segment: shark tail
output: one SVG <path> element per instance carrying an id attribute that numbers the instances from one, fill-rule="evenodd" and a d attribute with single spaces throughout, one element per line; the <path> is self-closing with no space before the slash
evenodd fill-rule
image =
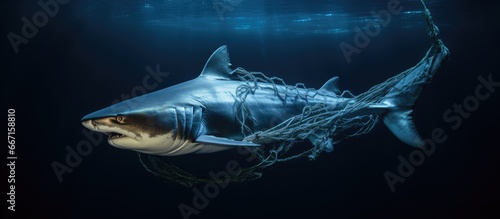
<path id="1" fill-rule="evenodd" d="M 382 100 L 382 104 L 390 106 L 389 110 L 382 116 L 383 122 L 395 136 L 403 142 L 411 146 L 418 148 L 422 148 L 425 143 L 418 133 L 412 118 L 412 114 L 414 106 L 426 84 L 429 83 L 442 62 L 438 61 L 433 64 L 434 65 L 423 64 L 415 68 L 391 89 L 387 95 L 386 94 Z M 443 52 L 436 55 L 433 59 L 443 60 L 447 57 L 447 52 Z"/>
<path id="2" fill-rule="evenodd" d="M 444 45 L 442 41 L 437 37 L 438 29 L 432 22 L 430 12 L 425 8 L 426 15 L 429 28 L 429 34 L 433 43 L 426 55 L 417 65 L 412 68 L 393 78 L 394 84 L 383 97 L 381 101 L 384 105 L 389 105 L 390 107 L 382 117 L 384 123 L 395 136 L 403 142 L 411 146 L 418 148 L 423 148 L 425 143 L 418 133 L 412 118 L 413 107 L 425 86 L 429 83 L 443 62 L 447 60 L 449 55 L 449 51 Z"/>

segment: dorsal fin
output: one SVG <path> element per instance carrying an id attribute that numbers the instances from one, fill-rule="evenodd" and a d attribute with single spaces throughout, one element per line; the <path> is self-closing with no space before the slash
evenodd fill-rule
<path id="1" fill-rule="evenodd" d="M 337 75 L 326 82 L 319 90 L 322 91 L 332 92 L 336 94 L 337 95 L 341 95 L 341 93 L 338 87 L 339 79 L 339 78 Z"/>
<path id="2" fill-rule="evenodd" d="M 199 77 L 204 77 L 212 79 L 229 79 L 232 71 L 228 52 L 227 47 L 228 46 L 224 45 L 220 47 L 210 56 L 210 57 L 206 63 L 202 72 Z"/>

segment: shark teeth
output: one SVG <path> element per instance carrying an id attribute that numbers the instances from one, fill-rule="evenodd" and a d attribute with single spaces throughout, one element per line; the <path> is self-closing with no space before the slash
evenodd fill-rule
<path id="1" fill-rule="evenodd" d="M 110 133 L 106 133 L 109 135 L 109 139 L 115 139 L 125 137 L 127 136 L 122 134 L 112 132 L 108 132 Z"/>

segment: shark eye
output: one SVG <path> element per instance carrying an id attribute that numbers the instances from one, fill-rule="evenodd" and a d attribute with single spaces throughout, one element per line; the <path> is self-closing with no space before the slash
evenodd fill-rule
<path id="1" fill-rule="evenodd" d="M 116 118 L 117 121 L 121 123 L 123 123 L 125 119 L 124 116 L 118 115 Z"/>

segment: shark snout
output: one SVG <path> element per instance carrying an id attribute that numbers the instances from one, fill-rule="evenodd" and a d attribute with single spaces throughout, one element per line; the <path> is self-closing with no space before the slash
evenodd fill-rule
<path id="1" fill-rule="evenodd" d="M 112 140 L 125 137 L 129 137 L 134 139 L 138 136 L 129 130 L 128 130 L 121 126 L 115 117 L 104 117 L 106 118 L 89 119 L 83 120 L 81 121 L 82 125 L 90 130 L 107 134 L 109 136 L 109 140 Z M 119 115 L 118 118 L 120 117 Z"/>
<path id="2" fill-rule="evenodd" d="M 88 129 L 93 131 L 97 131 L 96 129 L 96 125 L 94 124 L 92 120 L 88 119 L 90 120 L 82 120 L 81 122 L 84 127 Z"/>
<path id="3" fill-rule="evenodd" d="M 81 121 L 82 125 L 87 128 L 93 131 L 102 132 L 107 132 L 103 130 L 106 126 L 111 127 L 116 126 L 113 121 L 116 121 L 117 113 L 110 109 L 113 109 L 109 107 L 94 112 L 87 115 L 82 118 Z"/>
<path id="4" fill-rule="evenodd" d="M 101 130 L 101 127 L 109 127 L 111 124 L 110 120 L 112 120 L 112 118 L 103 118 L 89 119 L 85 119 L 85 117 L 84 117 L 81 122 L 83 126 L 93 131 L 102 132 L 106 132 L 103 130 Z"/>

